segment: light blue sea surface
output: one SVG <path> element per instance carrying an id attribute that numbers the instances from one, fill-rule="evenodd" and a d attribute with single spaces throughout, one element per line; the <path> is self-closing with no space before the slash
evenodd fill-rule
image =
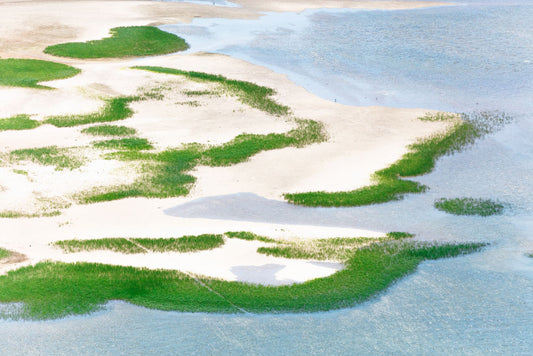
<path id="1" fill-rule="evenodd" d="M 479 254 L 423 263 L 414 274 L 400 281 L 374 300 L 351 309 L 323 313 L 288 315 L 227 315 L 160 312 L 115 302 L 109 304 L 107 310 L 89 316 L 42 322 L 20 322 L 0 321 L 0 345 L 6 354 L 200 354 L 317 355 L 322 354 L 393 355 L 533 355 L 533 259 L 525 256 L 533 251 L 533 6 L 530 1 L 471 0 L 449 7 L 403 11 L 306 11 L 302 13 L 268 14 L 255 21 L 221 20 L 196 20 L 190 25 L 162 27 L 186 38 L 193 51 L 220 52 L 261 64 L 288 75 L 299 84 L 324 97 L 348 104 L 411 107 L 467 112 L 475 110 L 499 110 L 514 114 L 516 121 L 462 153 L 440 159 L 434 172 L 416 179 L 432 188 L 428 193 L 410 196 L 402 201 L 367 207 L 331 209 L 298 207 L 248 194 L 207 198 L 168 210 L 169 214 L 194 217 L 351 227 L 416 233 L 419 239 L 455 241 L 487 241 L 492 245 Z M 453 198 L 462 196 L 492 198 L 508 204 L 505 215 L 484 218 L 454 216 L 435 210 L 432 202 L 441 197 Z"/>

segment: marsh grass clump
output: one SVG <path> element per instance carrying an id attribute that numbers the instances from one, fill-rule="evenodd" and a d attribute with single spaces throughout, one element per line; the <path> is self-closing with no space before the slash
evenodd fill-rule
<path id="1" fill-rule="evenodd" d="M 128 254 L 145 253 L 146 251 L 127 239 L 123 238 L 103 238 L 99 239 L 77 240 L 68 240 L 58 241 L 53 244 L 68 253 L 73 253 L 85 251 L 106 250 Z"/>
<path id="2" fill-rule="evenodd" d="M 351 191 L 341 192 L 326 192 L 288 193 L 283 195 L 290 203 L 308 206 L 322 206 L 326 207 L 357 206 L 369 205 L 403 199 L 405 194 L 424 192 L 429 188 L 417 182 L 403 179 L 425 174 L 432 171 L 438 158 L 456 153 L 471 145 L 478 139 L 500 128 L 511 120 L 510 116 L 500 112 L 476 112 L 469 114 L 462 114 L 463 121 L 455 123 L 452 128 L 443 133 L 427 138 L 409 146 L 410 151 L 399 160 L 388 167 L 374 173 L 373 178 L 374 184 Z"/>
<path id="3" fill-rule="evenodd" d="M 130 138 L 114 139 L 96 142 L 92 145 L 97 148 L 104 149 L 127 150 L 139 151 L 140 150 L 149 150 L 154 149 L 152 145 L 147 139 L 141 138 L 132 137 Z"/>
<path id="4" fill-rule="evenodd" d="M 20 218 L 33 218 L 52 217 L 61 215 L 61 211 L 71 206 L 71 202 L 67 200 L 57 197 L 39 197 L 35 199 L 32 211 L 14 210 L 6 210 L 0 211 L 0 218 L 9 218 L 13 219 Z"/>
<path id="5" fill-rule="evenodd" d="M 82 133 L 94 136 L 112 136 L 116 137 L 125 136 L 134 136 L 137 132 L 135 129 L 123 126 L 105 125 L 99 125 L 97 126 L 93 126 L 86 128 L 81 131 Z"/>
<path id="6" fill-rule="evenodd" d="M 106 99 L 103 108 L 99 111 L 87 114 L 71 115 L 53 116 L 46 119 L 44 123 L 50 124 L 57 127 L 70 127 L 95 123 L 110 122 L 123 120 L 132 116 L 134 112 L 129 107 L 129 103 L 140 100 L 140 97 L 127 96 L 129 97 L 118 97 L 110 99 Z"/>
<path id="7" fill-rule="evenodd" d="M 285 134 L 253 135 L 240 135 L 228 143 L 218 146 L 205 147 L 198 144 L 192 144 L 184 146 L 180 149 L 169 149 L 159 152 L 144 152 L 140 149 L 129 149 L 120 146 L 117 142 L 126 142 L 126 140 L 132 140 L 142 146 L 144 142 L 137 141 L 141 139 L 128 139 L 104 141 L 98 144 L 118 151 L 107 154 L 106 158 L 135 163 L 138 168 L 140 177 L 133 184 L 110 187 L 95 188 L 91 191 L 80 194 L 76 199 L 81 203 L 92 203 L 134 197 L 163 198 L 187 195 L 196 178 L 187 173 L 200 164 L 212 166 L 226 166 L 244 161 L 258 152 L 291 146 L 300 147 L 313 142 L 320 142 L 326 139 L 322 124 L 309 120 L 298 120 L 298 127 Z"/>
<path id="8" fill-rule="evenodd" d="M 57 170 L 69 169 L 71 170 L 79 168 L 84 164 L 84 159 L 78 155 L 75 154 L 70 150 L 66 148 L 59 148 L 56 146 L 50 146 L 41 148 L 23 149 L 17 150 L 10 152 L 11 159 L 18 161 L 29 161 L 43 165 L 55 166 Z"/>
<path id="9" fill-rule="evenodd" d="M 185 50 L 189 47 L 185 40 L 175 35 L 151 26 L 132 26 L 128 27 L 117 27 L 110 30 L 110 37 L 86 42 L 76 42 L 59 44 L 47 47 L 44 52 L 55 56 L 77 58 L 117 58 L 139 56 L 148 56 L 172 53 Z"/>
<path id="10" fill-rule="evenodd" d="M 482 216 L 501 215 L 505 208 L 503 204 L 489 199 L 479 199 L 462 197 L 464 198 L 456 198 L 452 199 L 442 198 L 435 201 L 434 206 L 439 210 L 456 215 L 475 215 Z"/>
<path id="11" fill-rule="evenodd" d="M 414 237 L 412 234 L 401 232 L 389 232 L 385 237 L 371 238 L 364 237 L 350 238 L 305 239 L 287 240 L 261 240 L 259 241 L 275 243 L 275 246 L 267 246 L 258 248 L 256 252 L 278 257 L 302 259 L 325 260 L 333 260 L 343 262 L 352 255 L 354 251 L 373 244 L 403 240 Z"/>
<path id="12" fill-rule="evenodd" d="M 30 115 L 18 115 L 8 118 L 0 119 L 0 131 L 15 130 L 27 130 L 36 128 L 40 126 L 41 124 L 39 121 L 30 119 Z"/>
<path id="13" fill-rule="evenodd" d="M 155 252 L 190 252 L 207 250 L 219 247 L 225 243 L 222 235 L 205 234 L 196 236 L 185 236 L 178 238 L 107 238 L 83 240 L 68 240 L 58 241 L 53 244 L 68 253 L 99 250 L 108 250 L 121 253 L 132 254 Z"/>
<path id="14" fill-rule="evenodd" d="M 223 76 L 191 71 L 184 71 L 176 69 L 160 67 L 140 66 L 134 67 L 134 69 L 146 70 L 158 73 L 178 75 L 194 80 L 202 82 L 207 82 L 216 83 L 220 85 L 223 91 L 227 92 L 228 94 L 237 96 L 241 102 L 252 107 L 268 113 L 272 115 L 281 116 L 288 115 L 290 111 L 289 107 L 280 104 L 271 98 L 276 93 L 273 89 L 261 86 L 248 82 L 229 79 Z"/>
<path id="15" fill-rule="evenodd" d="M 29 172 L 24 170 L 16 169 L 12 169 L 13 173 L 20 174 L 20 175 L 29 176 Z"/>
<path id="16" fill-rule="evenodd" d="M 197 164 L 201 152 L 195 146 L 191 146 L 181 149 L 171 149 L 156 153 L 137 151 L 133 150 L 127 151 L 121 151 L 110 154 L 107 157 L 111 159 L 116 159 L 124 161 L 131 161 L 140 167 L 140 176 L 133 184 L 111 187 L 96 188 L 91 191 L 80 194 L 76 199 L 81 203 L 91 203 L 114 200 L 132 197 L 165 198 L 185 195 L 188 194 L 190 187 L 195 181 L 194 177 L 186 173 L 194 168 Z"/>
<path id="17" fill-rule="evenodd" d="M 247 134 L 240 134 L 231 141 L 219 146 L 213 146 L 205 150 L 202 155 L 202 159 L 201 163 L 210 166 L 227 166 L 245 161 L 250 157 L 262 151 L 278 149 L 288 147 L 302 147 L 308 144 L 322 142 L 326 140 L 326 135 L 322 124 L 311 120 L 298 120 L 298 127 L 284 134 L 276 134 L 272 133 L 267 135 Z"/>
<path id="18" fill-rule="evenodd" d="M 0 59 L 0 85 L 6 86 L 25 87 L 39 89 L 51 89 L 53 88 L 37 84 L 40 82 L 70 78 L 80 73 L 81 70 L 67 65 L 43 60 L 25 59 L 12 59 Z"/>
<path id="19" fill-rule="evenodd" d="M 220 93 L 216 91 L 212 90 L 186 90 L 182 92 L 184 93 L 183 94 L 187 96 L 216 96 L 220 95 Z"/>
<path id="20" fill-rule="evenodd" d="M 226 232 L 225 235 L 229 238 L 234 238 L 251 241 L 259 241 L 269 243 L 274 243 L 278 241 L 276 240 L 268 237 L 262 236 L 249 232 L 243 231 L 239 231 L 241 232 Z"/>
<path id="21" fill-rule="evenodd" d="M 4 210 L 0 212 L 0 218 L 7 218 L 11 219 L 24 218 L 31 218 L 52 217 L 61 215 L 61 210 L 46 210 L 35 212 L 18 211 L 12 210 Z"/>
<path id="22" fill-rule="evenodd" d="M 193 252 L 213 249 L 222 246 L 224 243 L 223 235 L 203 234 L 204 235 L 192 236 L 185 236 L 178 238 L 161 238 L 157 239 L 149 238 L 139 238 L 131 239 L 145 248 L 153 252 Z"/>
<path id="23" fill-rule="evenodd" d="M 11 255 L 11 253 L 7 250 L 0 248 L 0 261 L 4 259 L 5 259 Z"/>
<path id="24" fill-rule="evenodd" d="M 199 101 L 193 100 L 195 101 L 189 101 L 177 102 L 174 104 L 179 105 L 186 105 L 192 107 L 200 107 L 201 105 Z"/>
<path id="25" fill-rule="evenodd" d="M 352 307 L 356 304 L 364 302 L 390 287 L 393 283 L 414 272 L 422 261 L 459 256 L 480 250 L 485 245 L 481 243 L 445 244 L 399 241 L 392 241 L 373 243 L 350 251 L 340 250 L 340 254 L 345 256 L 345 268 L 327 277 L 314 279 L 304 283 L 279 286 L 267 286 L 238 282 L 233 282 L 199 276 L 192 276 L 177 271 L 157 270 L 86 263 L 73 264 L 46 262 L 12 271 L 0 277 L 0 302 L 22 302 L 23 307 L 19 316 L 28 319 L 46 319 L 63 317 L 67 315 L 88 313 L 97 310 L 109 300 L 120 300 L 155 309 L 195 312 L 239 313 L 243 311 L 258 313 L 284 313 L 313 312 Z M 340 239 L 332 244 L 345 245 L 346 241 Z M 347 239 L 348 243 L 360 244 L 357 240 Z"/>
<path id="26" fill-rule="evenodd" d="M 450 121 L 457 120 L 461 118 L 461 115 L 455 113 L 439 112 L 433 113 L 427 112 L 424 116 L 418 117 L 419 120 L 424 121 L 433 121 L 431 122 L 440 121 Z"/>

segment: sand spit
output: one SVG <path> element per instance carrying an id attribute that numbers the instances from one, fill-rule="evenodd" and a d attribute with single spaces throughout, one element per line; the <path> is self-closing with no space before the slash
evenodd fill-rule
<path id="1" fill-rule="evenodd" d="M 220 74 L 230 78 L 249 81 L 276 89 L 276 101 L 290 107 L 294 117 L 323 122 L 330 138 L 326 143 L 263 152 L 242 163 L 227 167 L 199 167 L 190 173 L 198 179 L 189 196 L 169 199 L 130 199 L 90 205 L 73 204 L 56 217 L 0 219 L 0 246 L 27 256 L 28 260 L 1 266 L 0 272 L 45 260 L 97 262 L 158 268 L 171 268 L 218 278 L 270 284 L 299 282 L 333 273 L 342 266 L 269 257 L 255 253 L 257 242 L 228 241 L 224 247 L 199 253 L 179 254 L 148 254 L 140 258 L 114 253 L 82 253 L 66 255 L 48 244 L 58 240 L 78 238 L 119 237 L 170 237 L 231 231 L 250 231 L 275 238 L 314 237 L 383 236 L 384 232 L 318 227 L 170 217 L 163 210 L 204 197 L 250 191 L 265 198 L 281 200 L 282 193 L 315 190 L 338 191 L 368 185 L 371 173 L 393 162 L 406 152 L 406 146 L 418 139 L 443 129 L 446 124 L 416 120 L 428 110 L 346 106 L 321 99 L 294 84 L 285 76 L 228 56 L 204 53 L 117 60 L 78 60 L 52 57 L 41 53 L 46 46 L 60 42 L 96 39 L 106 36 L 110 28 L 118 26 L 172 23 L 190 21 L 196 17 L 257 18 L 260 11 L 301 11 L 307 8 L 334 7 L 379 8 L 413 8 L 444 3 L 386 1 L 381 2 L 331 1 L 279 1 L 269 2 L 241 0 L 239 9 L 181 3 L 129 1 L 0 1 L 0 56 L 47 59 L 70 64 L 82 69 L 82 74 L 69 79 L 47 82 L 54 91 L 0 87 L 0 118 L 26 113 L 39 121 L 50 115 L 85 113 L 97 110 L 103 103 L 102 99 L 137 93 L 144 88 L 165 87 L 165 100 L 131 103 L 135 115 L 116 124 L 136 128 L 138 136 L 149 139 L 157 149 L 179 146 L 184 143 L 221 144 L 244 132 L 262 134 L 287 131 L 294 127 L 294 122 L 271 116 L 242 104 L 236 98 L 225 95 L 192 99 L 183 95 L 185 89 L 201 89 L 197 83 L 175 76 L 128 69 L 140 65 L 160 66 Z M 91 144 L 96 138 L 81 133 L 82 127 L 62 128 L 44 125 L 32 130 L 0 132 L 0 156 L 16 149 L 53 146 L 75 147 L 84 152 L 86 161 L 80 168 L 59 170 L 27 162 L 0 166 L 0 211 L 13 210 L 32 212 L 41 201 L 71 203 L 73 193 L 99 185 L 111 185 L 129 182 L 136 177 L 117 161 L 103 160 Z M 190 100 L 198 100 L 198 106 L 182 105 Z"/>

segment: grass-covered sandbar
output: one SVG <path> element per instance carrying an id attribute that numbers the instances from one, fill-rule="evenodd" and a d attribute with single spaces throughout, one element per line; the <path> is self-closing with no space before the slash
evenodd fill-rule
<path id="1" fill-rule="evenodd" d="M 458 122 L 456 116 L 417 109 L 345 106 L 322 99 L 299 87 L 279 73 L 227 56 L 207 53 L 175 54 L 188 48 L 187 41 L 148 25 L 189 21 L 195 16 L 230 16 L 230 9 L 165 2 L 19 2 L 3 4 L 0 28 L 10 35 L 0 40 L 0 53 L 1 58 L 2 73 L 0 95 L 10 98 L 10 104 L 0 108 L 0 256 L 7 250 L 29 257 L 0 265 L 0 302 L 24 303 L 20 317 L 42 319 L 93 312 L 112 299 L 156 309 L 201 312 L 244 313 L 316 312 L 350 307 L 371 299 L 416 270 L 421 262 L 475 252 L 485 245 L 479 242 L 458 244 L 407 240 L 411 235 L 351 228 L 320 227 L 172 217 L 164 214 L 164 209 L 200 198 L 248 191 L 282 201 L 285 192 L 336 192 L 362 188 L 377 180 L 376 189 L 364 203 L 305 203 L 314 206 L 351 206 L 393 200 L 403 193 L 424 191 L 422 186 L 400 178 L 430 172 L 439 156 L 453 152 L 457 144 L 470 143 L 468 120 Z M 263 3 L 246 1 L 231 17 L 253 18 L 266 9 L 273 11 L 333 6 L 326 1 L 309 4 L 299 1 Z M 393 2 L 366 3 L 342 3 L 343 7 L 389 9 L 426 7 L 437 3 Z M 27 22 L 18 22 L 16 14 L 27 14 Z M 28 23 L 33 23 L 22 35 L 17 32 Z M 285 195 L 291 202 L 298 202 L 294 195 Z M 62 16 L 49 20 L 61 8 Z M 251 231 L 255 233 L 230 233 L 226 231 Z M 53 80 L 48 87 L 38 83 Z"/>

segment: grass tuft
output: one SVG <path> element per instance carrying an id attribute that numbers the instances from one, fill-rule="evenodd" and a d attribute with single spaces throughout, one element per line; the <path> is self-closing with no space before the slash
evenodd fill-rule
<path id="1" fill-rule="evenodd" d="M 95 142 L 93 147 L 104 149 L 127 150 L 139 151 L 140 150 L 150 150 L 154 148 L 147 139 L 133 137 L 131 138 L 114 139 L 108 140 Z"/>
<path id="2" fill-rule="evenodd" d="M 504 205 L 495 201 L 489 200 L 470 198 L 456 198 L 452 199 L 442 198 L 433 203 L 436 209 L 455 215 L 475 215 L 482 216 L 501 215 L 504 210 Z"/>
<path id="3" fill-rule="evenodd" d="M 151 26 L 132 26 L 130 27 L 117 27 L 110 30 L 110 37 L 98 40 L 83 42 L 64 43 L 47 47 L 44 51 L 45 53 L 63 57 L 80 58 L 116 58 L 138 56 L 148 56 L 172 53 L 185 50 L 189 47 L 185 40 L 175 35 Z"/>
<path id="4" fill-rule="evenodd" d="M 9 251 L 4 249 L 0 248 L 0 261 L 10 256 L 12 254 Z"/>
<path id="5" fill-rule="evenodd" d="M 65 240 L 56 242 L 53 244 L 68 253 L 99 250 L 108 250 L 121 253 L 130 254 L 134 254 L 152 252 L 190 252 L 207 250 L 222 246 L 225 243 L 222 235 L 205 234 L 196 236 L 185 236 L 178 238 L 161 238 L 157 239 L 151 238 L 106 238 L 82 240 Z"/>
<path id="6" fill-rule="evenodd" d="M 185 236 L 178 238 L 162 238 L 158 239 L 142 238 L 131 239 L 152 252 L 166 252 L 170 251 L 179 252 L 193 252 L 213 249 L 221 246 L 225 243 L 222 235 L 204 234 L 205 235 L 191 236 Z"/>
<path id="7" fill-rule="evenodd" d="M 69 169 L 72 170 L 81 167 L 84 163 L 83 159 L 74 155 L 65 148 L 59 148 L 56 146 L 51 146 L 47 147 L 15 150 L 10 153 L 11 158 L 17 160 L 26 160 L 43 165 L 55 166 L 57 170 Z"/>
<path id="8" fill-rule="evenodd" d="M 85 251 L 103 250 L 107 250 L 129 254 L 144 253 L 145 250 L 125 238 L 99 238 L 101 239 L 78 240 L 65 240 L 56 242 L 53 244 L 68 253 L 73 253 Z"/>
<path id="9" fill-rule="evenodd" d="M 461 115 L 454 113 L 439 112 L 435 113 L 431 113 L 427 112 L 424 116 L 418 118 L 419 120 L 424 121 L 433 121 L 431 122 L 440 121 L 451 121 L 455 120 L 460 119 Z"/>
<path id="10" fill-rule="evenodd" d="M 116 137 L 123 136 L 133 136 L 138 132 L 134 129 L 123 126 L 105 125 L 100 125 L 98 126 L 94 126 L 86 128 L 81 131 L 82 133 L 94 136 L 112 136 Z"/>
<path id="11" fill-rule="evenodd" d="M 96 112 L 87 114 L 75 115 L 51 116 L 43 122 L 58 127 L 70 127 L 88 124 L 123 120 L 132 116 L 134 111 L 127 106 L 132 102 L 139 101 L 139 97 L 133 97 L 130 96 L 126 97 L 119 97 L 106 100 L 103 108 Z"/>
<path id="12" fill-rule="evenodd" d="M 234 238 L 251 241 L 255 241 L 254 240 L 268 243 L 272 243 L 278 241 L 276 240 L 271 238 L 258 235 L 255 234 L 250 232 L 241 231 L 239 232 L 226 232 L 225 235 L 229 238 Z"/>
<path id="13" fill-rule="evenodd" d="M 0 119 L 0 131 L 13 130 L 26 130 L 33 129 L 41 125 L 40 121 L 30 119 L 29 115 L 18 115 L 8 118 Z"/>
<path id="14" fill-rule="evenodd" d="M 26 59 L 12 59 L 0 59 L 0 85 L 7 86 L 24 87 L 40 89 L 53 89 L 51 88 L 37 84 L 40 82 L 73 77 L 81 72 L 79 69 L 63 64 L 40 60 Z"/>

